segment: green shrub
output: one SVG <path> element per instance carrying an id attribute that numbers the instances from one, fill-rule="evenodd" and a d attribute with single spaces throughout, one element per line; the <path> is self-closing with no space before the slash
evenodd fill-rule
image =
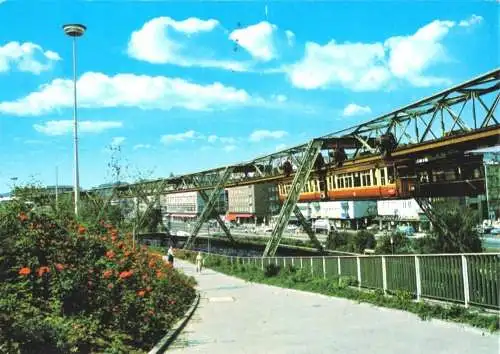
<path id="1" fill-rule="evenodd" d="M 58 224 L 53 218 L 28 211 L 23 204 L 14 204 L 0 211 L 0 318 L 0 344 L 9 353 L 31 353 L 104 352 L 108 351 L 134 353 L 150 349 L 165 333 L 175 320 L 184 314 L 195 296 L 194 279 L 179 273 L 170 267 L 158 256 L 151 254 L 144 248 L 133 248 L 130 236 L 121 234 L 112 226 L 104 223 L 84 226 L 71 222 L 65 225 Z"/>
<path id="2" fill-rule="evenodd" d="M 274 277 L 278 275 L 280 271 L 280 266 L 275 264 L 269 264 L 265 266 L 264 272 L 264 276 L 267 277 Z"/>

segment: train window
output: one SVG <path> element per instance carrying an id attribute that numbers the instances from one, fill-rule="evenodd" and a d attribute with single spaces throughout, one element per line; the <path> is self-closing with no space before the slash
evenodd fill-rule
<path id="1" fill-rule="evenodd" d="M 373 186 L 377 186 L 378 185 L 377 176 L 377 169 L 373 169 L 371 170 L 370 171 L 371 175 L 372 183 Z"/>
<path id="2" fill-rule="evenodd" d="M 353 176 L 353 186 L 356 187 L 360 187 L 361 185 L 361 178 L 360 173 L 354 173 Z"/>
<path id="3" fill-rule="evenodd" d="M 369 186 L 371 185 L 370 176 L 370 171 L 365 171 L 361 173 L 361 182 L 363 186 Z"/>
<path id="4" fill-rule="evenodd" d="M 389 184 L 395 183 L 394 182 L 395 174 L 394 167 L 395 166 L 388 166 L 387 169 L 387 179 Z"/>
<path id="5" fill-rule="evenodd" d="M 385 168 L 381 168 L 380 171 L 380 183 L 381 185 L 385 185 L 386 183 L 386 172 L 385 174 L 386 169 Z"/>
<path id="6" fill-rule="evenodd" d="M 345 179 L 347 189 L 348 188 L 352 188 L 353 186 L 353 178 L 352 174 L 346 174 Z"/>

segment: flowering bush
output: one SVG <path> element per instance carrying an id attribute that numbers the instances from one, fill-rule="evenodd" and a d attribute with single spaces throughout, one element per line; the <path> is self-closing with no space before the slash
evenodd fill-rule
<path id="1" fill-rule="evenodd" d="M 103 223 L 83 226 L 74 222 L 62 226 L 49 217 L 29 212 L 20 205 L 16 205 L 0 212 L 0 328 L 0 352 L 14 353 L 119 352 L 135 353 L 150 349 L 165 333 L 175 320 L 182 316 L 195 297 L 194 279 L 177 272 L 162 260 L 160 256 L 151 254 L 144 248 L 133 248 L 129 235 L 123 235 L 111 225 Z"/>

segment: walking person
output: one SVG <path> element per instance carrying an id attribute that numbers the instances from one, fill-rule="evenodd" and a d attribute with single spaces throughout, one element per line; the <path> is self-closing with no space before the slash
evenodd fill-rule
<path id="1" fill-rule="evenodd" d="M 201 252 L 198 252 L 198 254 L 196 258 L 196 272 L 197 272 L 201 273 L 203 264 L 203 258 Z"/>
<path id="2" fill-rule="evenodd" d="M 174 260 L 174 255 L 173 248 L 171 245 L 168 250 L 167 255 L 168 263 L 172 266 L 173 266 Z"/>

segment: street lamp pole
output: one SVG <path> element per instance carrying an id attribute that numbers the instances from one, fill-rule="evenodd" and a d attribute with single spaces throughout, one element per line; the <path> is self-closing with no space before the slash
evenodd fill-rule
<path id="1" fill-rule="evenodd" d="M 76 38 L 83 36 L 86 29 L 85 25 L 77 24 L 67 24 L 62 26 L 65 34 L 73 38 L 73 82 L 74 104 L 73 116 L 74 120 L 74 207 L 75 215 L 78 216 L 79 192 L 79 173 L 78 150 L 78 137 L 77 114 L 77 93 L 76 82 L 77 78 L 76 73 Z"/>

